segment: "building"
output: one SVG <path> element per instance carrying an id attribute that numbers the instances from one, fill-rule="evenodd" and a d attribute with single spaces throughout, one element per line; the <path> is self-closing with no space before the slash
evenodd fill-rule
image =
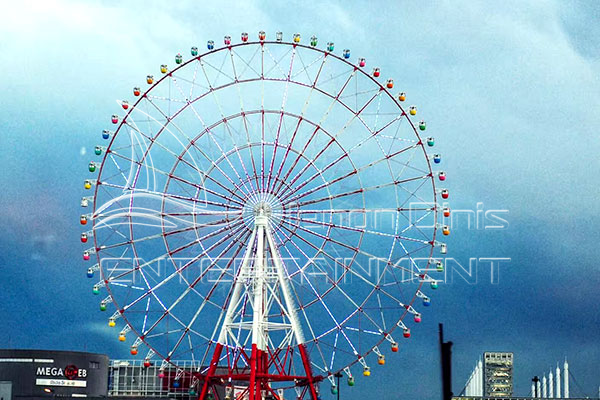
<path id="1" fill-rule="evenodd" d="M 513 384 L 513 353 L 507 352 L 485 352 L 482 358 L 477 363 L 470 376 L 465 388 L 465 395 L 479 397 L 498 397 L 505 398 L 512 397 L 514 389 Z"/>
<path id="2" fill-rule="evenodd" d="M 194 396 L 199 386 L 198 382 L 193 382 L 192 373 L 198 369 L 198 364 L 190 361 L 173 361 L 178 365 L 178 369 L 169 364 L 160 362 L 156 364 L 145 360 L 111 360 L 109 364 L 108 397 L 150 397 L 187 399 Z"/>
<path id="3" fill-rule="evenodd" d="M 160 400 L 164 399 L 189 400 L 197 398 L 197 390 L 203 383 L 192 376 L 201 369 L 198 363 L 190 361 L 174 361 L 177 367 L 162 361 L 136 360 L 110 360 L 106 355 L 82 352 L 42 350 L 24 350 L 6 349 L 0 351 L 0 400 L 34 400 L 62 398 L 78 398 L 143 400 L 149 398 Z M 218 398 L 224 398 L 227 390 L 231 389 L 232 395 L 243 389 L 242 383 L 232 382 L 232 386 L 217 387 Z"/>
<path id="4" fill-rule="evenodd" d="M 483 382 L 484 396 L 489 397 L 512 397 L 513 393 L 513 353 L 507 352 L 485 352 L 483 356 Z"/>
<path id="5" fill-rule="evenodd" d="M 0 398 L 7 400 L 13 399 L 26 400 L 53 397 L 107 397 L 108 367 L 109 360 L 107 356 L 93 353 L 66 351 L 32 350 L 7 350 L 0 350 Z"/>

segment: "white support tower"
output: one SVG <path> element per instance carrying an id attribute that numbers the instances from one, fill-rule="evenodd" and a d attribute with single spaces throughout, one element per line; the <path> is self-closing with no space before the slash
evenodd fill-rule
<path id="1" fill-rule="evenodd" d="M 561 374 L 560 369 L 558 364 L 557 362 L 555 379 L 556 381 L 556 390 L 555 397 L 557 398 L 561 398 Z"/>
<path id="2" fill-rule="evenodd" d="M 563 389 L 564 393 L 563 397 L 565 398 L 569 398 L 569 378 L 568 363 L 565 357 L 563 368 L 564 388 Z"/>
<path id="3" fill-rule="evenodd" d="M 545 374 L 542 379 L 542 398 L 547 398 L 547 378 Z"/>
<path id="4" fill-rule="evenodd" d="M 251 331 L 251 342 L 258 349 L 264 351 L 268 348 L 284 348 L 304 343 L 304 338 L 289 285 L 289 278 L 284 268 L 282 260 L 273 238 L 269 225 L 270 207 L 265 203 L 259 203 L 254 211 L 256 215 L 254 226 L 250 239 L 248 243 L 240 271 L 234 282 L 234 288 L 220 332 L 219 343 L 236 347 L 244 347 L 245 343 L 239 343 L 239 337 L 238 330 L 244 330 Z M 283 317 L 278 321 L 270 321 L 268 317 L 272 307 L 278 307 L 277 314 Z M 252 321 L 248 317 L 248 311 L 243 308 L 244 298 L 248 298 L 252 307 Z M 270 343 L 274 338 L 270 336 L 269 332 L 282 332 L 278 336 L 282 343 Z"/>
<path id="5" fill-rule="evenodd" d="M 554 388 L 553 373 L 551 370 L 549 373 L 549 390 L 548 397 L 550 398 L 554 398 Z"/>
<path id="6" fill-rule="evenodd" d="M 476 395 L 479 396 L 483 396 L 483 364 L 481 358 L 478 362 L 477 367 L 477 377 L 476 381 L 477 387 Z"/>

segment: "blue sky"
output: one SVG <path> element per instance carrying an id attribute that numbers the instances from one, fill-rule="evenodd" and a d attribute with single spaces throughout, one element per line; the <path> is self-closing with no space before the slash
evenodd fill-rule
<path id="1" fill-rule="evenodd" d="M 403 398 L 423 399 L 438 395 L 440 388 L 437 355 L 437 322 L 445 322 L 447 338 L 454 344 L 454 392 L 459 392 L 482 351 L 515 351 L 516 395 L 527 395 L 531 376 L 541 375 L 567 356 L 578 385 L 571 383 L 571 395 L 596 395 L 600 355 L 599 274 L 596 250 L 600 218 L 597 209 L 600 147 L 597 134 L 600 130 L 600 5 L 594 1 L 508 1 L 501 4 L 481 1 L 389 2 L 239 2 L 201 4 L 197 2 L 155 4 L 63 1 L 3 3 L 0 18 L 0 58 L 3 68 L 0 106 L 0 224 L 0 267 L 3 277 L 0 287 L 0 338 L 6 346 L 99 351 L 114 357 L 127 357 L 128 349 L 120 345 L 93 297 L 80 254 L 79 200 L 89 155 L 81 155 L 82 146 L 91 151 L 115 106 L 115 100 L 131 90 L 131 86 L 177 52 L 229 33 L 235 40 L 241 31 L 317 34 L 322 42 L 330 40 L 375 62 L 410 95 L 436 132 L 443 155 L 454 209 L 474 209 L 479 201 L 486 209 L 507 209 L 508 228 L 500 230 L 468 229 L 464 219 L 457 220 L 449 243 L 449 254 L 465 267 L 470 258 L 503 257 L 512 259 L 501 266 L 499 284 L 490 284 L 488 267 L 480 266 L 477 285 L 458 280 L 441 287 L 422 323 L 396 357 L 352 388 L 352 399 L 368 394 L 389 399 L 390 386 Z"/>

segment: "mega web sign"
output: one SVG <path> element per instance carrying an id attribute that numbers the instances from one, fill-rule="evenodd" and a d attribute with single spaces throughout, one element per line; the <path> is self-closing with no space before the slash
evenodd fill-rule
<path id="1" fill-rule="evenodd" d="M 41 386 L 51 386 L 74 387 L 87 387 L 87 370 L 83 369 L 71 364 L 63 368 L 62 367 L 50 366 L 38 367 L 36 371 L 36 385 Z"/>

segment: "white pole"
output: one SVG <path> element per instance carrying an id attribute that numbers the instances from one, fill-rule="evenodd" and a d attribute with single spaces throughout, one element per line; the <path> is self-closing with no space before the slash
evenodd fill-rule
<path id="1" fill-rule="evenodd" d="M 547 379 L 545 375 L 544 375 L 542 379 L 542 396 L 543 398 L 547 398 Z"/>
<path id="2" fill-rule="evenodd" d="M 536 383 L 537 395 L 536 397 L 539 398 L 541 397 L 541 383 L 539 379 Z"/>
<path id="3" fill-rule="evenodd" d="M 568 363 L 565 357 L 565 360 L 563 368 L 564 388 L 564 398 L 569 398 L 569 378 Z"/>
<path id="4" fill-rule="evenodd" d="M 256 345 L 259 350 L 266 350 L 266 344 L 264 338 L 264 298 L 266 275 L 264 261 L 264 231 L 267 218 L 261 213 L 256 217 L 255 222 L 257 230 L 257 240 L 254 278 L 253 299 L 252 308 L 253 306 L 252 344 Z"/>
<path id="5" fill-rule="evenodd" d="M 276 246 L 269 227 L 265 227 L 267 241 L 277 273 L 281 290 L 283 292 L 286 309 L 296 340 L 298 344 L 303 344 L 305 340 L 304 339 L 300 323 L 295 309 L 294 302 L 289 285 L 289 275 L 284 271 L 284 267 L 279 253 Z"/>
<path id="6" fill-rule="evenodd" d="M 470 396 L 471 394 L 471 388 L 473 377 L 473 372 L 472 372 L 467 382 L 465 394 L 466 396 Z"/>
<path id="7" fill-rule="evenodd" d="M 535 384 L 533 381 L 531 384 L 531 397 L 534 398 L 535 398 Z"/>
<path id="8" fill-rule="evenodd" d="M 477 382 L 478 382 L 479 372 L 478 368 L 478 364 L 476 364 L 474 371 L 473 393 L 474 396 L 478 396 L 478 392 L 479 386 Z"/>
<path id="9" fill-rule="evenodd" d="M 479 366 L 477 363 L 475 370 L 475 379 L 474 386 L 475 384 L 474 390 L 474 394 L 475 396 L 479 396 L 479 383 L 478 383 L 480 375 L 479 374 Z"/>
<path id="10" fill-rule="evenodd" d="M 556 398 L 561 398 L 561 380 L 560 369 L 557 363 L 556 372 Z"/>
<path id="11" fill-rule="evenodd" d="M 240 300 L 241 291 L 242 291 L 246 277 L 249 264 L 253 254 L 252 252 L 257 229 L 255 227 L 252 232 L 240 270 L 234 281 L 234 290 L 230 300 L 223 325 L 222 325 L 219 337 L 218 342 L 222 344 L 227 344 L 227 333 L 232 324 L 235 313 Z"/>
<path id="12" fill-rule="evenodd" d="M 484 378 L 482 361 L 480 360 L 479 359 L 478 366 L 479 373 L 478 382 L 479 388 L 478 392 L 478 396 L 484 396 Z"/>
<path id="13" fill-rule="evenodd" d="M 553 373 L 551 370 L 549 373 L 549 392 L 548 397 L 550 398 L 554 398 L 554 388 Z"/>

